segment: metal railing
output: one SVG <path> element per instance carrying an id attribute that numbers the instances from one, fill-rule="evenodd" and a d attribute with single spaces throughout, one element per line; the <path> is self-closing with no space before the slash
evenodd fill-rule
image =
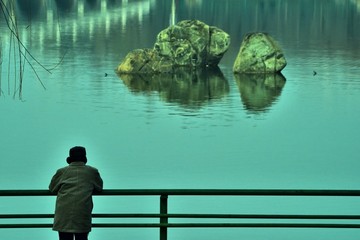
<path id="1" fill-rule="evenodd" d="M 157 223 L 94 223 L 92 227 L 99 228 L 159 228 L 160 234 L 160 240 L 167 240 L 167 232 L 168 228 L 360 228 L 360 223 L 345 223 L 341 220 L 350 220 L 360 222 L 360 215 L 309 215 L 269 214 L 172 214 L 168 213 L 168 196 L 268 196 L 291 197 L 307 196 L 310 197 L 360 197 L 360 190 L 273 190 L 269 189 L 265 190 L 253 189 L 242 190 L 228 189 L 135 189 L 125 190 L 109 189 L 102 192 L 93 194 L 99 196 L 160 196 L 160 209 L 159 213 L 149 214 L 136 213 L 132 214 L 126 213 L 102 214 L 94 213 L 92 218 L 154 218 L 160 221 Z M 210 223 L 168 223 L 171 218 L 188 219 L 249 219 L 253 220 L 260 219 L 280 219 L 288 221 L 284 223 L 259 222 L 243 223 L 226 222 Z M 55 196 L 49 190 L 0 190 L 0 197 L 51 196 Z M 0 214 L 0 219 L 22 219 L 53 218 L 54 214 Z M 51 228 L 53 224 L 47 223 L 9 223 L 4 224 L 0 224 L 0 228 Z M 336 223 L 307 223 L 289 222 L 289 220 L 336 220 Z"/>

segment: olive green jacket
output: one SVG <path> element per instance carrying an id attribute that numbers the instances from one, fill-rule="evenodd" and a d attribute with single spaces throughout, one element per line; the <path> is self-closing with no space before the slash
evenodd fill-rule
<path id="1" fill-rule="evenodd" d="M 82 162 L 72 162 L 69 166 L 59 169 L 52 178 L 49 187 L 50 191 L 57 194 L 53 230 L 61 232 L 84 233 L 91 231 L 91 215 L 93 207 L 92 195 L 94 191 L 101 191 L 103 187 L 103 182 L 97 169 L 87 165 Z"/>

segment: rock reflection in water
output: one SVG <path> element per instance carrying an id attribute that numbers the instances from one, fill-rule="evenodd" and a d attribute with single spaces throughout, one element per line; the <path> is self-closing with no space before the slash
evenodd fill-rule
<path id="1" fill-rule="evenodd" d="M 118 74 L 128 88 L 133 92 L 139 92 L 143 93 L 158 92 L 161 99 L 167 102 L 176 103 L 184 107 L 199 107 L 211 100 L 215 99 L 219 99 L 225 96 L 229 93 L 229 85 L 227 81 L 219 68 L 190 70 L 188 69 L 179 69 L 173 73 L 151 74 Z"/>
<path id="2" fill-rule="evenodd" d="M 257 113 L 266 112 L 276 100 L 280 95 L 286 81 L 285 77 L 281 74 L 235 74 L 236 83 L 239 89 L 241 99 L 245 109 L 252 113 Z"/>

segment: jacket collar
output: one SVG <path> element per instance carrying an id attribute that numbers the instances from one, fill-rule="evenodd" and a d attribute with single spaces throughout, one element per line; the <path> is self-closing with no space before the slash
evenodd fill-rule
<path id="1" fill-rule="evenodd" d="M 84 166 L 85 164 L 85 163 L 80 161 L 76 161 L 69 164 L 71 166 Z"/>

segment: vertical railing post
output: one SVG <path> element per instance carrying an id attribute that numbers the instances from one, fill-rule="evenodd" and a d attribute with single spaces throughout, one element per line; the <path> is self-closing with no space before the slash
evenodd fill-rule
<path id="1" fill-rule="evenodd" d="M 168 195 L 161 195 L 160 198 L 160 214 L 168 214 Z M 167 240 L 167 227 L 160 227 L 160 240 Z M 168 218 L 166 215 L 165 217 L 161 216 L 160 219 L 160 224 L 167 224 L 168 222 Z"/>

